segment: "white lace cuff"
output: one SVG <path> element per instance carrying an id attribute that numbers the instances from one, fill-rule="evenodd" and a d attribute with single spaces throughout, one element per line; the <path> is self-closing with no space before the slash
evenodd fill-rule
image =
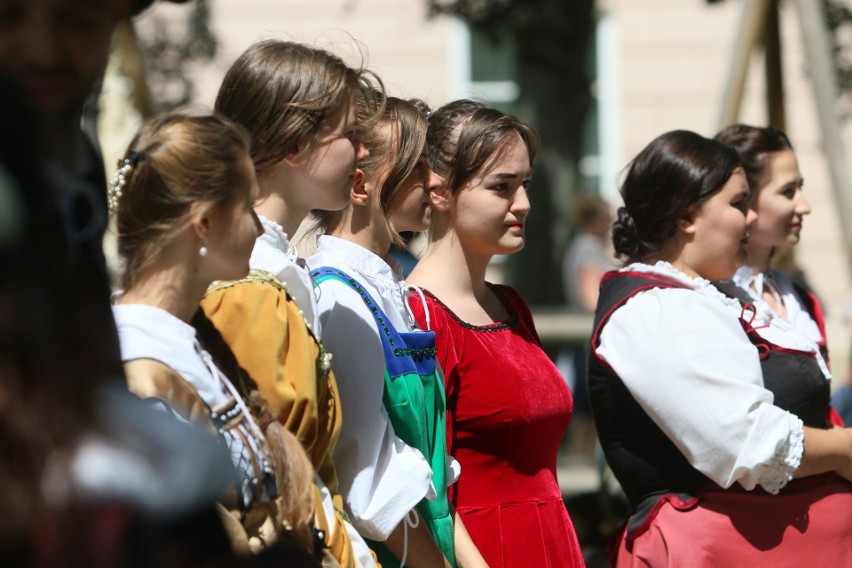
<path id="1" fill-rule="evenodd" d="M 773 459 L 762 476 L 759 483 L 763 489 L 772 494 L 778 494 L 783 487 L 793 478 L 794 473 L 801 464 L 804 453 L 804 429 L 802 421 L 792 414 L 788 414 L 788 418 L 791 422 L 790 433 L 787 443 L 778 448 Z"/>

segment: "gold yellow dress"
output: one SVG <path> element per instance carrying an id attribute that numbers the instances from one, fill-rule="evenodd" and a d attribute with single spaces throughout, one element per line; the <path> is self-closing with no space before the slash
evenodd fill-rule
<path id="1" fill-rule="evenodd" d="M 326 532 L 326 543 L 341 566 L 357 567 L 342 516 L 342 501 L 336 492 L 337 480 L 332 459 L 332 451 L 339 435 L 342 418 L 335 380 L 330 368 L 330 358 L 311 330 L 299 308 L 287 291 L 287 286 L 271 273 L 253 269 L 246 278 L 234 281 L 215 283 L 208 291 L 201 304 L 202 309 L 234 353 L 239 364 L 254 383 L 247 388 L 256 388 L 262 396 L 271 415 L 295 435 L 301 443 L 321 480 L 331 493 L 336 513 L 330 521 L 317 498 L 317 526 Z M 316 489 L 319 498 L 320 489 L 319 485 Z"/>

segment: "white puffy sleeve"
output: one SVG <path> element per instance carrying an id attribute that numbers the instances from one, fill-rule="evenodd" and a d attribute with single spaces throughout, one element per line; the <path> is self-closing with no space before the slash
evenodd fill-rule
<path id="1" fill-rule="evenodd" d="M 758 353 L 745 334 L 735 314 L 721 302 L 692 290 L 659 288 L 641 292 L 616 311 L 604 327 L 596 352 L 618 375 L 642 408 L 673 442 L 695 468 L 726 489 L 736 481 L 749 490 L 758 485 L 776 494 L 792 477 L 802 458 L 804 433 L 802 422 L 795 416 L 773 405 L 773 394 L 764 387 Z"/>
<path id="2" fill-rule="evenodd" d="M 385 360 L 374 317 L 356 292 L 338 280 L 328 279 L 321 284 L 318 304 L 320 319 L 324 330 L 323 343 L 332 354 L 332 365 L 337 380 L 343 417 L 341 433 L 333 455 L 339 481 L 339 490 L 349 510 L 353 526 L 367 538 L 384 541 L 410 510 L 424 498 L 434 499 L 436 494 L 431 482 L 432 474 L 431 467 L 419 450 L 407 445 L 396 436 L 383 404 Z"/>

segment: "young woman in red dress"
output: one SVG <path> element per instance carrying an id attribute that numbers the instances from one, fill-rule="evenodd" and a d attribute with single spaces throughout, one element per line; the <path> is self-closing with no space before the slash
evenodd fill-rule
<path id="1" fill-rule="evenodd" d="M 491 567 L 571 567 L 584 565 L 576 535 L 563 503 L 555 471 L 557 448 L 573 412 L 572 397 L 564 380 L 541 347 L 528 307 L 513 288 L 486 282 L 486 269 L 494 255 L 517 253 L 524 245 L 524 227 L 531 209 L 527 194 L 539 141 L 536 133 L 527 125 L 506 114 L 470 101 L 455 101 L 430 114 L 428 135 L 432 216 L 428 250 L 407 281 L 422 288 L 422 295 L 412 294 L 408 299 L 421 328 L 436 331 L 438 359 L 445 376 L 448 451 L 461 464 L 460 478 L 449 490 L 450 499 L 483 557 Z"/>

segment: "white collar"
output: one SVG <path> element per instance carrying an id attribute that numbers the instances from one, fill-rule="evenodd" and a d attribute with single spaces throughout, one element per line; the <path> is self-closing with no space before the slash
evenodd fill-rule
<path id="1" fill-rule="evenodd" d="M 719 290 L 708 280 L 699 276 L 690 276 L 678 269 L 668 262 L 664 261 L 658 261 L 653 265 L 638 262 L 628 265 L 621 269 L 622 272 L 628 271 L 655 274 L 666 276 L 671 278 L 706 296 L 714 299 L 735 310 L 739 314 L 741 310 L 741 306 L 738 300 L 727 296 Z"/>
<path id="2" fill-rule="evenodd" d="M 328 235 L 321 235 L 317 242 L 317 253 L 329 255 L 337 258 L 341 264 L 351 267 L 362 274 L 391 285 L 398 285 L 401 280 L 401 269 L 396 261 L 389 255 L 382 258 L 362 246 L 347 240 Z"/>
<path id="3" fill-rule="evenodd" d="M 688 286 L 705 296 L 720 302 L 733 312 L 739 317 L 743 317 L 743 307 L 737 299 L 728 297 L 718 289 L 709 281 L 700 277 L 692 277 L 675 268 L 669 262 L 659 261 L 654 265 L 635 263 L 625 267 L 620 271 L 629 271 L 658 274 L 670 277 Z M 811 350 L 815 352 L 821 367 L 828 377 L 830 376 L 814 342 L 795 330 L 790 322 L 777 314 L 760 298 L 753 298 L 752 304 L 755 310 L 754 317 L 750 324 L 755 327 L 764 326 L 792 339 L 800 345 L 789 345 L 776 335 L 769 339 L 780 345 L 785 345 L 802 350 Z"/>
<path id="4" fill-rule="evenodd" d="M 232 395 L 223 388 L 223 376 L 214 365 L 210 356 L 198 342 L 195 330 L 192 326 L 160 308 L 142 304 L 119 304 L 112 307 L 119 334 L 122 361 L 126 362 L 138 359 L 152 359 L 167 365 L 192 386 L 207 405 L 214 409 L 225 403 Z"/>
<path id="5" fill-rule="evenodd" d="M 265 243 L 285 254 L 288 258 L 294 262 L 299 258 L 294 246 L 290 243 L 288 235 L 280 224 L 261 215 L 257 216 L 264 230 L 263 236 L 258 237 L 258 241 Z"/>

